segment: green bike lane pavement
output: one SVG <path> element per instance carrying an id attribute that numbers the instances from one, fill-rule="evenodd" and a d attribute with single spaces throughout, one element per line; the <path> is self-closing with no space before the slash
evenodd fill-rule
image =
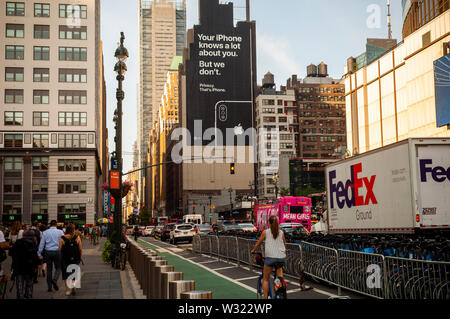
<path id="1" fill-rule="evenodd" d="M 183 280 L 195 280 L 195 290 L 208 291 L 212 291 L 212 295 L 214 299 L 256 299 L 256 292 L 244 287 L 243 285 L 238 284 L 216 274 L 209 269 L 168 251 L 164 252 L 158 251 L 161 248 L 142 240 L 138 240 L 138 243 L 145 247 L 155 250 L 163 259 L 168 261 L 168 264 L 174 266 L 175 271 L 183 272 Z"/>

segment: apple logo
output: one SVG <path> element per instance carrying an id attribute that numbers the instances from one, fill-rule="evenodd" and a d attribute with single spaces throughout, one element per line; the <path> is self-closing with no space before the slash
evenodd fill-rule
<path id="1" fill-rule="evenodd" d="M 234 127 L 234 131 L 235 135 L 241 135 L 245 132 L 244 131 L 242 127 L 240 123 L 239 125 Z"/>

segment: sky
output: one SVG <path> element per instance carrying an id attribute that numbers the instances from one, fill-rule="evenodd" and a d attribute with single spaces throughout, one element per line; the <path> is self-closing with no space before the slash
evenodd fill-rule
<path id="1" fill-rule="evenodd" d="M 294 74 L 301 78 L 305 77 L 306 66 L 312 63 L 319 64 L 323 61 L 328 64 L 328 72 L 332 78 L 341 78 L 344 74 L 344 69 L 347 59 L 351 56 L 355 57 L 364 52 L 367 38 L 387 38 L 387 11 L 386 0 L 251 0 L 251 19 L 256 21 L 257 39 L 257 73 L 258 83 L 262 83 L 262 77 L 269 71 L 274 74 L 277 87 L 286 84 L 286 80 Z M 117 87 L 116 75 L 113 71 L 115 63 L 114 53 L 120 40 L 120 31 L 125 33 L 125 44 L 130 56 L 126 63 L 128 68 L 124 83 L 125 99 L 123 105 L 123 147 L 124 173 L 132 168 L 132 145 L 137 139 L 138 82 L 139 78 L 138 23 L 138 0 L 102 0 L 101 5 L 101 38 L 103 42 L 103 49 L 107 95 L 107 120 L 110 152 L 114 151 L 114 126 L 112 119 L 116 104 L 115 91 Z M 400 0 L 391 0 L 391 9 L 393 38 L 401 42 L 402 16 Z M 187 0 L 187 30 L 198 24 L 198 0 Z M 235 22 L 246 19 L 245 0 L 220 0 L 221 3 L 233 2 L 235 6 L 234 13 Z"/>

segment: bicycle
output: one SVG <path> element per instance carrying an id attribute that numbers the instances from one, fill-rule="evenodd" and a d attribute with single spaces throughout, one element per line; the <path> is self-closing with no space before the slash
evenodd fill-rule
<path id="1" fill-rule="evenodd" d="M 273 281 L 269 283 L 268 297 L 271 299 L 287 299 L 287 285 L 286 281 L 282 278 L 278 278 L 276 274 L 277 274 L 277 270 L 284 266 L 281 264 L 276 264 L 273 271 Z M 264 269 L 258 279 L 257 284 L 257 299 L 264 299 L 264 295 L 262 285 L 264 274 Z M 264 266 L 264 262 L 265 258 L 263 257 L 261 253 L 257 253 L 253 259 L 254 263 L 260 266 Z M 273 297 L 272 294 L 272 286 L 273 288 Z"/>
<path id="2" fill-rule="evenodd" d="M 125 243 L 121 243 L 119 248 L 117 251 L 117 248 L 113 248 L 113 256 L 111 259 L 113 268 L 123 270 L 121 271 L 125 270 L 126 266 L 127 256 L 128 245 Z"/>

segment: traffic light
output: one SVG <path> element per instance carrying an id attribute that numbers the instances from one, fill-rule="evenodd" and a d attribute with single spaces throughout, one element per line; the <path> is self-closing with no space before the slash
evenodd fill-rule
<path id="1" fill-rule="evenodd" d="M 231 164 L 230 165 L 230 174 L 233 175 L 235 174 L 235 164 L 233 163 Z"/>

